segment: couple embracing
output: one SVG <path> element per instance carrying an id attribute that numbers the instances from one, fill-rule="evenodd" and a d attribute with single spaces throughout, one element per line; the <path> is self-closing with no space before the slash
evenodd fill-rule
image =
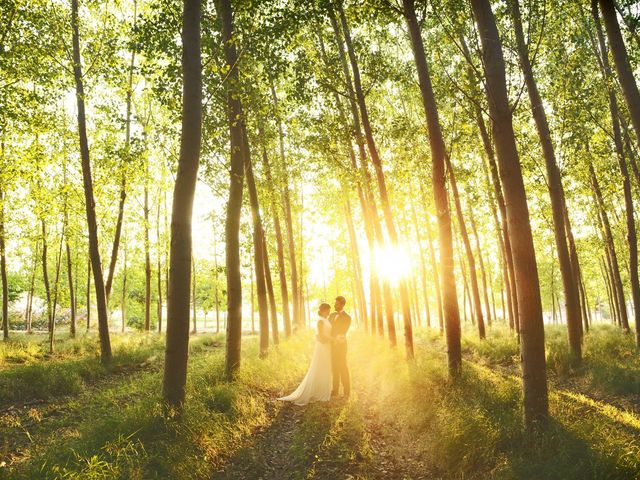
<path id="1" fill-rule="evenodd" d="M 334 303 L 335 312 L 330 313 L 331 309 L 330 305 L 326 303 L 321 304 L 318 311 L 317 332 L 315 348 L 309 368 L 306 375 L 296 390 L 288 396 L 279 398 L 278 400 L 289 401 L 297 405 L 304 405 L 316 401 L 328 401 L 339 393 L 340 382 L 343 387 L 344 397 L 348 398 L 350 394 L 350 380 L 347 362 L 347 349 L 346 334 L 350 326 L 351 318 L 344 310 L 346 302 L 345 297 L 337 296 Z"/>

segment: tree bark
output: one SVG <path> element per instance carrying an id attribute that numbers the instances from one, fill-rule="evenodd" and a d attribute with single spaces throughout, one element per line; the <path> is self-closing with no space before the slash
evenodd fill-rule
<path id="1" fill-rule="evenodd" d="M 581 317 L 578 288 L 576 278 L 573 271 L 567 241 L 566 232 L 571 230 L 570 220 L 564 216 L 565 195 L 560 172 L 558 167 L 546 114 L 543 103 L 536 84 L 523 31 L 520 8 L 517 0 L 508 0 L 514 27 L 518 54 L 528 92 L 532 113 L 538 133 L 545 161 L 554 228 L 554 234 L 561 276 L 563 283 L 569 343 L 572 352 L 578 361 L 582 358 L 581 331 Z"/>
<path id="2" fill-rule="evenodd" d="M 263 236 L 263 247 L 264 273 L 267 292 L 269 303 L 272 338 L 274 345 L 279 345 L 279 333 L 278 324 L 277 309 L 273 285 L 268 255 L 266 236 Z"/>
<path id="3" fill-rule="evenodd" d="M 87 258 L 87 273 L 86 296 L 86 307 L 87 311 L 86 322 L 86 331 L 89 332 L 90 328 L 90 323 L 91 301 L 91 275 L 92 273 L 90 253 Z"/>
<path id="4" fill-rule="evenodd" d="M 161 204 L 160 199 L 158 196 L 157 214 L 156 218 L 157 236 L 156 249 L 157 247 L 157 311 L 158 333 L 162 333 L 163 305 L 162 282 L 162 267 L 161 263 L 162 249 L 162 245 L 160 233 L 160 214 Z"/>
<path id="5" fill-rule="evenodd" d="M 215 284 L 214 293 L 216 313 L 216 333 L 219 333 L 220 329 L 220 318 L 219 295 L 219 284 L 218 286 L 219 278 L 219 267 L 218 263 L 217 242 L 217 238 L 215 228 L 213 234 L 214 258 L 214 286 Z"/>
<path id="6" fill-rule="evenodd" d="M 4 209 L 5 196 L 4 189 L 0 186 L 0 275 L 2 282 L 2 319 L 3 339 L 8 341 L 9 337 L 8 300 L 8 285 L 6 261 L 5 230 Z M 4 142 L 2 148 L 4 151 Z"/>
<path id="7" fill-rule="evenodd" d="M 108 273 L 105 288 L 107 303 L 111 292 L 115 270 L 116 266 L 124 216 L 124 209 L 127 193 L 127 173 L 126 168 L 123 168 L 121 174 L 120 191 L 119 196 L 118 211 Z M 128 72 L 128 87 L 126 95 L 125 146 L 125 150 L 127 157 L 125 162 L 129 161 L 131 121 L 132 105 L 133 74 L 136 54 L 135 48 L 132 48 L 130 62 Z M 134 0 L 133 25 L 133 29 L 135 32 L 137 21 L 137 0 Z"/>
<path id="8" fill-rule="evenodd" d="M 477 229 L 476 223 L 472 212 L 470 210 L 469 214 L 472 230 L 476 243 L 476 251 L 478 259 L 480 269 L 483 288 L 485 307 L 487 319 L 487 323 L 490 327 L 492 322 L 488 291 L 487 277 L 482 256 L 481 245 L 478 234 Z"/>
<path id="9" fill-rule="evenodd" d="M 150 250 L 149 229 L 149 190 L 148 186 L 149 172 L 148 160 L 145 159 L 144 199 L 143 211 L 144 217 L 144 241 L 145 263 L 145 307 L 144 330 L 150 332 L 151 314 L 151 279 L 152 275 L 151 268 Z"/>
<path id="10" fill-rule="evenodd" d="M 357 238 L 355 230 L 350 202 L 347 196 L 345 203 L 345 215 L 349 237 L 351 254 L 351 259 L 353 263 L 353 275 L 355 282 L 355 295 L 354 300 L 357 300 L 360 307 L 359 314 L 360 319 L 363 321 L 365 331 L 368 331 L 368 322 L 364 288 L 364 281 L 361 270 L 360 255 L 357 242 Z"/>
<path id="11" fill-rule="evenodd" d="M 283 308 L 283 318 L 285 337 L 291 336 L 291 319 L 289 305 L 289 298 L 286 275 L 286 269 L 284 255 L 284 246 L 280 221 L 277 206 L 275 199 L 275 192 L 272 192 L 271 199 L 271 208 L 274 226 L 276 241 L 276 248 L 280 286 Z M 274 183 L 271 172 L 270 163 L 266 149 L 263 145 L 263 161 L 265 169 L 266 180 L 268 185 L 273 186 Z M 261 131 L 261 137 L 264 135 Z"/>
<path id="12" fill-rule="evenodd" d="M 55 271 L 51 317 L 51 327 L 49 331 L 49 352 L 54 353 L 54 341 L 56 313 L 58 303 L 59 285 L 62 256 L 64 240 L 64 236 L 62 232 L 64 232 L 64 225 L 60 237 L 58 252 L 56 256 Z"/>
<path id="13" fill-rule="evenodd" d="M 51 292 L 48 268 L 48 252 L 47 231 L 45 219 L 41 218 L 41 229 L 43 245 L 41 258 L 43 274 L 43 281 L 45 289 L 45 295 L 47 307 L 47 312 L 48 332 L 51 332 L 52 328 L 52 305 Z"/>
<path id="14" fill-rule="evenodd" d="M 70 334 L 72 338 L 76 336 L 76 303 L 73 278 L 73 267 L 71 255 L 71 249 L 69 239 L 69 233 L 68 196 L 66 192 L 65 194 L 63 211 L 64 221 L 63 235 L 65 240 L 67 280 L 69 292 L 70 308 Z M 66 158 L 65 160 L 63 177 L 64 175 L 64 180 L 65 192 L 67 187 L 67 171 Z"/>
<path id="15" fill-rule="evenodd" d="M 196 272 L 196 265 L 193 256 L 191 258 L 191 279 L 192 277 L 191 286 L 191 292 L 192 318 L 193 326 L 192 333 L 195 334 L 197 333 L 197 295 Z"/>
<path id="16" fill-rule="evenodd" d="M 454 270 L 452 227 L 446 183 L 446 150 L 440 124 L 438 110 L 432 86 L 422 38 L 415 12 L 414 0 L 403 0 L 404 14 L 411 40 L 428 130 L 432 161 L 432 182 L 439 229 L 440 261 L 441 276 L 443 284 L 443 306 L 446 328 L 449 372 L 455 376 L 461 368 L 460 320 Z"/>
<path id="17" fill-rule="evenodd" d="M 123 269 L 122 282 L 121 305 L 121 332 L 125 332 L 127 320 L 127 307 L 128 301 L 127 289 L 128 271 L 127 254 L 127 250 L 126 237 L 124 242 Z"/>
<path id="18" fill-rule="evenodd" d="M 411 193 L 410 205 L 412 218 L 412 222 L 414 225 L 420 258 L 420 266 L 421 284 L 423 297 L 427 314 L 427 327 L 431 328 L 431 323 L 429 305 L 429 296 L 427 286 L 428 283 L 427 276 L 426 262 L 423 254 L 422 237 L 420 233 L 419 224 L 416 209 L 413 201 L 414 197 L 412 188 Z"/>
<path id="19" fill-rule="evenodd" d="M 184 0 L 182 35 L 182 71 L 183 75 L 182 110 L 182 126 L 180 144 L 180 155 L 173 196 L 171 225 L 170 263 L 167 309 L 167 325 L 164 374 L 163 381 L 163 399 L 170 406 L 180 409 L 184 403 L 188 356 L 189 332 L 189 294 L 191 285 L 192 234 L 191 223 L 201 143 L 202 97 L 202 83 L 200 37 L 201 0 Z"/>
<path id="20" fill-rule="evenodd" d="M 640 281 L 638 267 L 638 249 L 633 200 L 630 177 L 627 166 L 619 120 L 619 114 L 610 65 L 609 66 L 608 54 L 601 25 L 598 17 L 597 0 L 592 0 L 592 14 L 594 18 L 600 49 L 599 55 L 601 62 L 604 80 L 607 86 L 609 106 L 611 115 L 614 138 L 614 142 L 623 183 L 627 229 L 627 240 L 629 247 L 629 268 L 632 298 L 634 309 L 634 317 L 636 328 L 636 339 L 637 347 L 640 348 Z M 623 76 L 627 82 L 633 81 L 632 85 L 623 86 L 623 91 L 627 100 L 629 111 L 633 116 L 633 110 L 628 101 L 640 102 L 640 97 L 632 74 L 629 80 L 628 75 L 621 72 L 621 68 L 630 68 L 626 58 L 626 52 L 614 52 L 614 59 L 618 68 L 618 75 L 622 84 Z M 617 36 L 614 30 L 609 36 L 613 48 L 612 36 Z M 621 36 L 618 40 L 624 51 L 624 45 Z M 634 124 L 637 131 L 640 124 Z M 638 112 L 640 112 L 640 106 L 636 105 Z M 611 24 L 610 28 L 615 29 L 615 25 Z M 622 63 L 618 67 L 618 62 Z"/>
<path id="21" fill-rule="evenodd" d="M 76 90 L 78 128 L 85 200 L 86 214 L 88 227 L 90 255 L 94 280 L 98 317 L 98 322 L 102 363 L 109 363 L 112 357 L 109 333 L 108 316 L 105 287 L 100 255 L 95 206 L 89 149 L 86 127 L 85 104 L 85 98 L 80 51 L 78 12 L 78 0 L 71 0 L 71 14 L 73 53 L 73 66 Z"/>
<path id="22" fill-rule="evenodd" d="M 439 326 L 440 332 L 444 333 L 444 317 L 442 295 L 440 284 L 440 278 L 433 245 L 433 238 L 431 229 L 430 220 L 427 215 L 425 222 L 430 261 L 433 275 L 433 283 L 435 287 L 436 297 L 438 310 Z"/>
<path id="23" fill-rule="evenodd" d="M 356 99 L 359 108 L 360 116 L 371 161 L 374 167 L 385 223 L 391 245 L 395 248 L 399 248 L 399 241 L 388 196 L 385 177 L 382 167 L 381 159 L 378 154 L 377 147 L 374 140 L 367 107 L 360 77 L 360 73 L 349 29 L 342 5 L 342 0 L 337 0 L 337 8 L 351 65 Z M 404 328 L 406 356 L 409 360 L 414 358 L 410 300 L 406 279 L 400 279 L 399 286 Z"/>
<path id="24" fill-rule="evenodd" d="M 505 67 L 499 35 L 489 0 L 472 0 L 471 4 L 480 34 L 482 45 L 482 56 L 484 62 L 489 110 L 493 121 L 492 126 L 507 210 L 508 229 L 512 244 L 521 337 L 521 350 L 525 424 L 530 427 L 537 423 L 546 421 L 548 417 L 548 398 L 545 355 L 544 332 L 538 274 L 528 209 L 523 180 L 512 123 L 512 114 L 507 95 Z"/>
<path id="25" fill-rule="evenodd" d="M 31 334 L 32 324 L 33 301 L 35 286 L 35 281 L 39 251 L 39 243 L 36 242 L 36 249 L 33 261 L 32 273 L 30 283 L 26 313 L 25 319 L 26 327 L 26 333 Z"/>
<path id="26" fill-rule="evenodd" d="M 615 0 L 598 0 L 608 38 L 618 77 L 630 115 L 632 124 L 636 133 L 639 148 L 640 146 L 640 95 L 628 57 L 625 45 L 620 31 L 615 8 Z"/>
<path id="27" fill-rule="evenodd" d="M 300 293 L 300 285 L 298 279 L 298 269 L 296 261 L 296 251 L 293 233 L 293 226 L 291 204 L 289 190 L 287 170 L 287 165 L 284 142 L 284 134 L 278 99 L 274 84 L 271 82 L 271 92 L 278 129 L 280 157 L 283 179 L 278 185 L 280 186 L 282 193 L 284 216 L 286 232 L 291 280 L 291 290 L 293 317 L 293 325 L 294 331 L 303 327 L 302 314 L 299 303 Z"/>
<path id="28" fill-rule="evenodd" d="M 230 132 L 231 163 L 229 192 L 225 230 L 225 241 L 227 288 L 226 345 L 225 374 L 230 380 L 240 365 L 241 355 L 242 311 L 242 288 L 240 266 L 240 248 L 239 241 L 240 217 L 242 206 L 244 166 L 242 152 L 243 137 L 242 126 L 244 120 L 241 101 L 236 92 L 238 81 L 237 51 L 234 39 L 233 14 L 230 0 L 217 0 L 215 4 L 218 16 L 221 20 L 225 59 L 226 65 L 229 70 L 226 78 L 227 102 L 227 112 Z"/>
<path id="29" fill-rule="evenodd" d="M 346 115 L 342 110 L 339 95 L 335 92 L 336 102 L 341 118 L 346 127 L 352 130 L 357 144 L 360 164 L 358 165 L 350 140 L 348 146 L 352 168 L 357 178 L 357 188 L 369 250 L 370 283 L 370 312 L 372 332 L 376 330 L 380 337 L 384 335 L 383 303 L 375 259 L 373 253 L 377 236 L 379 243 L 384 241 L 373 194 L 371 190 L 371 179 L 367 164 L 366 152 L 360 122 L 360 117 L 355 99 L 355 95 L 340 31 L 333 9 L 329 8 L 328 12 L 338 50 L 342 70 L 347 89 L 349 105 L 352 119 L 352 123 L 347 122 Z M 390 333 L 389 337 L 391 345 L 395 347 L 396 339 L 392 308 L 387 308 L 387 321 Z M 383 288 L 385 305 L 392 305 L 392 300 L 389 288 Z M 321 33 L 318 32 L 321 50 L 327 66 L 330 64 L 324 52 L 324 46 Z"/>
<path id="30" fill-rule="evenodd" d="M 621 278 L 619 264 L 610 224 L 599 183 L 592 164 L 589 163 L 590 178 L 603 231 L 606 247 L 608 251 L 611 265 L 611 270 L 617 305 L 620 323 L 625 332 L 629 332 L 630 330 L 622 280 Z"/>
<path id="31" fill-rule="evenodd" d="M 449 157 L 445 153 L 445 162 L 451 187 L 461 238 L 463 242 L 466 257 L 469 269 L 470 286 L 473 302 L 474 317 L 477 321 L 478 331 L 480 339 L 485 339 L 486 335 L 483 315 L 482 310 L 482 302 L 479 290 L 475 260 L 461 206 L 455 173 Z"/>
<path id="32" fill-rule="evenodd" d="M 261 218 L 257 190 L 254 176 L 249 144 L 246 129 L 246 125 L 243 125 L 242 137 L 243 139 L 242 150 L 245 174 L 251 210 L 253 227 L 254 266 L 258 306 L 260 333 L 260 356 L 264 357 L 268 354 L 269 340 L 269 318 L 267 292 L 265 274 L 265 264 L 264 231 Z"/>

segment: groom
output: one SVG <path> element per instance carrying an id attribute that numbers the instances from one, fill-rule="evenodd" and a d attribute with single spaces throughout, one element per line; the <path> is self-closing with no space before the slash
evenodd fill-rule
<path id="1" fill-rule="evenodd" d="M 335 310 L 330 316 L 329 320 L 332 326 L 332 336 L 339 339 L 332 344 L 332 363 L 333 381 L 332 396 L 338 396 L 340 383 L 342 383 L 344 392 L 344 397 L 348 398 L 350 394 L 350 381 L 349 372 L 347 364 L 347 349 L 346 334 L 350 326 L 351 318 L 344 310 L 346 299 L 342 296 L 336 297 L 334 306 Z"/>

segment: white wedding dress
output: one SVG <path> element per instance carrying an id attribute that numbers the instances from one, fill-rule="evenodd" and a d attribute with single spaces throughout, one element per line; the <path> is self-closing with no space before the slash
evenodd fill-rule
<path id="1" fill-rule="evenodd" d="M 297 405 L 305 405 L 311 402 L 318 401 L 329 401 L 331 397 L 332 382 L 331 343 L 323 343 L 316 339 L 316 343 L 310 365 L 306 375 L 296 390 L 287 396 L 278 398 L 278 400 L 289 401 Z M 319 334 L 328 337 L 331 335 L 331 325 L 327 318 L 319 317 Z"/>

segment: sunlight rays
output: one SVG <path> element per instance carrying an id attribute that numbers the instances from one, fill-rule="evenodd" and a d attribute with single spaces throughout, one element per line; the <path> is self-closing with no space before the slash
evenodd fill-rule
<path id="1" fill-rule="evenodd" d="M 411 272 L 412 263 L 406 248 L 399 246 L 383 245 L 385 246 L 379 246 L 374 249 L 374 259 L 376 267 L 380 276 L 393 284 L 397 284 Z"/>

